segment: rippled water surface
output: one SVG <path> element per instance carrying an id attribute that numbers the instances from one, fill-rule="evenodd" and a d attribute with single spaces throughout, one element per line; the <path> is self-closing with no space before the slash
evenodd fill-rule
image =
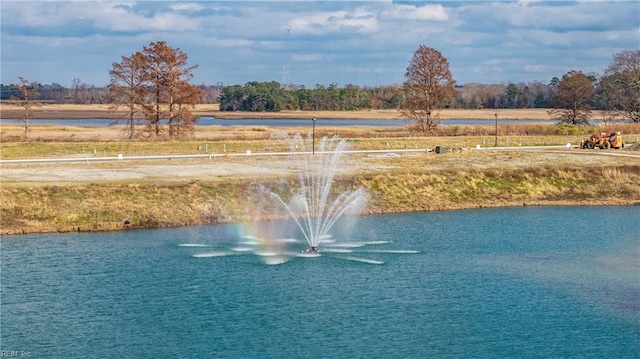
<path id="1" fill-rule="evenodd" d="M 33 358 L 177 357 L 215 358 L 316 357 L 346 358 L 507 357 L 555 357 L 632 358 L 640 346 L 640 207 L 569 207 L 494 209 L 361 217 L 349 228 L 337 226 L 318 254 L 304 255 L 294 232 L 276 246 L 261 242 L 240 225 L 115 232 L 4 236 L 1 243 L 1 351 L 29 352 Z"/>

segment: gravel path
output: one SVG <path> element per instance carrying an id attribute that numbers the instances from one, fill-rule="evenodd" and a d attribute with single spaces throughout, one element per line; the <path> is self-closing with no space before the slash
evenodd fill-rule
<path id="1" fill-rule="evenodd" d="M 142 180 L 172 181 L 193 180 L 208 180 L 276 176 L 281 176 L 295 173 L 300 164 L 285 156 L 247 157 L 204 159 L 182 159 L 142 161 L 87 162 L 42 164 L 3 164 L 0 171 L 0 181 L 4 184 L 53 184 L 60 183 Z M 616 165 L 633 164 L 640 165 L 640 152 L 624 150 L 614 151 L 594 151 L 574 149 L 558 150 L 514 150 L 503 151 L 477 150 L 459 151 L 445 154 L 421 153 L 396 154 L 391 153 L 344 155 L 341 159 L 340 174 L 375 172 L 406 169 L 407 170 L 424 169 L 436 171 L 451 170 L 468 170 L 492 168 L 523 168 L 541 166 L 592 166 L 606 164 Z"/>

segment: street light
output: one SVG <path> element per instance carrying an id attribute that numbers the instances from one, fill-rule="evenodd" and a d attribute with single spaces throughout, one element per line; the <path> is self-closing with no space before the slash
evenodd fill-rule
<path id="1" fill-rule="evenodd" d="M 315 123 L 317 119 L 315 118 L 313 118 L 312 121 L 312 154 L 315 154 Z"/>
<path id="2" fill-rule="evenodd" d="M 497 137 L 498 135 L 498 114 L 496 113 L 494 114 L 495 118 L 495 142 L 494 146 L 497 147 L 498 143 Z"/>

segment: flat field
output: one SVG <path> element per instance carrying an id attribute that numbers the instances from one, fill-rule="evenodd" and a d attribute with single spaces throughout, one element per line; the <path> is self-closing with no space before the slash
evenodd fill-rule
<path id="1" fill-rule="evenodd" d="M 256 112 L 220 112 L 218 104 L 198 104 L 192 112 L 198 116 L 210 116 L 219 118 L 316 118 L 337 119 L 341 118 L 372 119 L 399 119 L 401 114 L 396 110 L 372 110 L 350 111 L 287 111 L 254 113 Z M 33 119 L 85 119 L 100 118 L 115 119 L 125 117 L 127 112 L 120 110 L 113 111 L 109 105 L 93 104 L 47 104 L 33 108 Z M 547 109 L 503 109 L 497 110 L 493 109 L 481 110 L 443 110 L 440 118 L 447 119 L 494 119 L 496 113 L 500 119 L 525 119 L 548 120 Z M 0 107 L 0 118 L 7 119 L 21 118 L 23 111 L 21 107 L 7 103 L 2 103 Z M 598 113 L 594 113 L 594 117 L 598 117 Z"/>
<path id="2" fill-rule="evenodd" d="M 118 129 L 112 127 L 38 126 L 31 128 L 28 140 L 21 139 L 21 126 L 3 122 L 1 127 L 0 160 L 0 234 L 63 231 L 89 231 L 205 224 L 245 220 L 253 204 L 248 200 L 252 186 L 257 182 L 296 181 L 296 160 L 274 153 L 288 151 L 288 143 L 280 138 L 283 133 L 291 133 L 301 128 L 270 128 L 265 126 L 211 127 L 188 139 L 168 141 L 131 141 L 123 139 Z M 337 134 L 355 150 L 380 152 L 345 154 L 336 178 L 338 188 L 366 188 L 369 198 L 365 214 L 526 205 L 640 205 L 640 152 L 636 143 L 640 127 L 621 124 L 627 146 L 619 150 L 582 150 L 574 147 L 586 135 L 559 131 L 555 126 L 543 124 L 530 128 L 525 125 L 500 126 L 498 144 L 501 148 L 493 148 L 495 132 L 485 127 L 464 127 L 462 135 L 443 128 L 440 134 L 420 135 L 408 131 L 405 127 L 319 128 L 315 138 Z M 71 163 L 12 163 L 7 160 L 75 157 L 84 161 Z M 128 160 L 128 156 L 168 155 L 173 158 L 150 160 Z M 105 162 L 91 160 L 123 154 L 126 160 Z M 432 151 L 437 146 L 449 148 L 447 153 L 437 154 Z M 177 155 L 202 155 L 198 158 L 184 159 Z M 599 131 L 605 128 L 590 127 L 581 131 Z M 262 156 L 242 156 L 249 151 Z"/>

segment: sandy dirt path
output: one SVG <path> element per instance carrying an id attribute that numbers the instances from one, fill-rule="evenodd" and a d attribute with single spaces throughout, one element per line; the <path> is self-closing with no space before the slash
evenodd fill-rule
<path id="1" fill-rule="evenodd" d="M 290 111 L 268 112 L 220 112 L 218 104 L 198 104 L 192 112 L 197 116 L 210 116 L 218 118 L 304 118 L 337 119 L 341 118 L 362 119 L 396 119 L 401 117 L 399 111 L 374 109 L 354 111 Z M 126 111 L 113 111 L 109 105 L 93 104 L 46 104 L 32 109 L 34 119 L 80 119 L 103 118 L 126 118 Z M 549 120 L 548 109 L 490 109 L 474 110 L 446 109 L 441 111 L 441 118 L 446 119 L 454 118 L 459 119 L 494 119 L 496 114 L 501 119 L 530 119 Z M 7 119 L 21 118 L 23 111 L 21 107 L 4 102 L 0 107 L 0 118 Z M 598 115 L 597 110 L 594 114 L 595 119 Z"/>
<path id="2" fill-rule="evenodd" d="M 287 156 L 271 156 L 249 157 L 239 156 L 237 157 L 219 157 L 212 159 L 181 159 L 138 161 L 90 162 L 38 164 L 3 164 L 0 173 L 0 181 L 4 184 L 43 184 L 113 181 L 154 181 L 169 182 L 189 180 L 220 180 L 238 178 L 258 178 L 266 176 L 273 177 L 295 173 L 300 164 Z M 395 170 L 413 170 L 417 169 L 435 171 L 460 170 L 465 171 L 477 169 L 498 168 L 519 168 L 567 166 L 599 166 L 603 164 L 619 165 L 630 164 L 640 164 L 640 153 L 636 151 L 623 150 L 612 152 L 572 149 L 546 149 L 526 150 L 513 148 L 509 150 L 470 150 L 458 151 L 445 154 L 425 153 L 387 153 L 343 155 L 339 172 L 341 176 Z"/>

